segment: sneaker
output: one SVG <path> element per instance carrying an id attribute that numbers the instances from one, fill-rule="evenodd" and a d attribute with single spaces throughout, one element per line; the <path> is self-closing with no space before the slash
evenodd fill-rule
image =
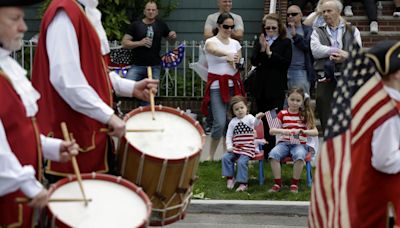
<path id="1" fill-rule="evenodd" d="M 378 25 L 377 21 L 372 21 L 370 24 L 370 33 L 373 34 L 378 34 L 379 30 L 378 29 Z"/>
<path id="2" fill-rule="evenodd" d="M 227 188 L 229 189 L 233 189 L 235 184 L 235 180 L 233 177 L 232 179 L 228 179 L 227 182 Z"/>
<path id="3" fill-rule="evenodd" d="M 400 12 L 397 12 L 397 11 L 393 13 L 393 17 L 400 17 Z"/>
<path id="4" fill-rule="evenodd" d="M 282 187 L 277 184 L 275 184 L 271 187 L 272 188 L 267 191 L 270 193 L 272 193 L 279 192 L 281 188 Z"/>
<path id="5" fill-rule="evenodd" d="M 240 184 L 238 188 L 237 187 L 236 192 L 240 192 L 245 191 L 249 188 L 248 187 L 246 184 Z"/>
<path id="6" fill-rule="evenodd" d="M 345 6 L 344 11 L 344 15 L 348 17 L 352 17 L 354 15 L 352 11 L 352 6 Z"/>
<path id="7" fill-rule="evenodd" d="M 293 184 L 293 185 L 290 186 L 290 192 L 294 193 L 298 193 L 298 186 Z"/>

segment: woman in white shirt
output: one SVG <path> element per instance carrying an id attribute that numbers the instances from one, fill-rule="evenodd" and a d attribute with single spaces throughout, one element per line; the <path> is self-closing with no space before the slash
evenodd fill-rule
<path id="1" fill-rule="evenodd" d="M 206 116 L 208 113 L 208 105 L 210 105 L 213 118 L 211 133 L 210 153 L 209 160 L 213 160 L 215 151 L 222 136 L 224 136 L 227 122 L 227 111 L 230 98 L 233 95 L 244 95 L 243 85 L 236 65 L 239 61 L 241 57 L 241 46 L 238 41 L 231 38 L 232 32 L 235 26 L 233 17 L 228 13 L 221 13 L 217 20 L 217 27 L 214 33 L 216 35 L 206 40 L 205 47 L 206 57 L 208 64 L 208 74 L 207 85 L 202 107 L 202 111 Z"/>

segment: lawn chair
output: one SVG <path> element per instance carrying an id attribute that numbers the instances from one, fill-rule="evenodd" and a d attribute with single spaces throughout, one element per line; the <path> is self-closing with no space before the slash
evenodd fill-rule
<path id="1" fill-rule="evenodd" d="M 311 161 L 313 160 L 313 156 L 317 154 L 318 150 L 318 142 L 319 144 L 318 137 L 316 136 L 314 137 L 308 137 L 307 144 L 310 148 L 306 155 L 305 159 L 306 165 L 306 182 L 308 187 L 311 187 L 312 185 L 312 170 Z M 281 164 L 293 164 L 293 161 L 291 156 L 287 156 L 281 160 Z"/>
<path id="2" fill-rule="evenodd" d="M 256 156 L 250 160 L 254 160 L 259 161 L 259 174 L 258 172 L 259 185 L 263 185 L 264 183 L 265 176 L 264 175 L 264 168 L 263 164 L 264 158 L 264 154 L 263 145 L 266 143 L 260 143 L 256 143 L 256 147 L 258 144 L 259 148 L 259 153 L 256 153 Z M 259 120 L 259 124 L 255 126 L 256 137 L 256 141 L 259 140 L 265 140 L 264 137 L 264 129 L 263 122 Z"/>

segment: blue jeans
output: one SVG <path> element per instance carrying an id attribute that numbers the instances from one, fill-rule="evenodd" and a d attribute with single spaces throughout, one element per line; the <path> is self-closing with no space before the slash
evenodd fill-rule
<path id="1" fill-rule="evenodd" d="M 231 152 L 228 152 L 223 155 L 222 160 L 222 176 L 231 177 L 235 176 L 234 175 L 234 166 L 236 159 L 237 161 L 237 170 L 236 181 L 240 183 L 247 183 L 248 181 L 248 162 L 250 159 L 250 157 L 243 155 L 236 154 Z"/>
<path id="2" fill-rule="evenodd" d="M 307 153 L 308 146 L 303 144 L 291 144 L 288 142 L 280 141 L 270 152 L 268 158 L 270 159 L 274 159 L 278 161 L 286 157 L 290 154 L 292 156 L 292 160 L 295 161 L 300 160 L 304 161 Z"/>
<path id="3" fill-rule="evenodd" d="M 147 70 L 147 66 L 143 66 L 131 65 L 131 67 L 128 71 L 126 77 L 128 79 L 136 81 L 139 81 L 148 77 Z M 152 70 L 152 75 L 153 79 L 160 79 L 160 75 L 161 67 L 160 65 L 155 65 L 157 66 L 151 66 Z M 142 106 L 148 106 L 149 104 L 148 102 L 144 101 L 139 101 L 139 105 Z"/>
<path id="4" fill-rule="evenodd" d="M 288 70 L 288 76 L 287 74 L 288 82 L 288 87 L 289 89 L 294 86 L 302 88 L 306 93 L 310 94 L 310 83 L 307 78 L 307 71 L 305 70 Z"/>
<path id="5" fill-rule="evenodd" d="M 211 137 L 214 139 L 220 139 L 223 135 L 224 137 L 227 127 L 228 120 L 227 113 L 229 107 L 229 103 L 224 103 L 221 96 L 220 91 L 219 89 L 210 89 L 210 96 L 211 100 L 210 102 L 213 119 L 211 133 Z M 232 96 L 233 92 L 233 88 L 230 88 L 230 93 Z"/>

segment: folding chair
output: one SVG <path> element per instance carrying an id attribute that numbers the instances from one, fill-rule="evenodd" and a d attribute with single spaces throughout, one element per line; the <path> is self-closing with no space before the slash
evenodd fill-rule
<path id="1" fill-rule="evenodd" d="M 263 185 L 265 177 L 264 176 L 264 169 L 263 164 L 264 158 L 264 154 L 263 145 L 265 144 L 260 143 L 259 146 L 259 153 L 256 153 L 256 156 L 250 160 L 258 160 L 259 162 L 259 174 L 258 172 L 259 185 Z M 263 123 L 261 120 L 258 125 L 255 126 L 256 137 L 256 140 L 264 140 L 264 128 Z"/>
<path id="2" fill-rule="evenodd" d="M 312 185 L 312 169 L 311 162 L 313 158 L 313 154 L 317 154 L 318 150 L 318 143 L 319 145 L 318 137 L 316 136 L 314 137 L 308 137 L 307 144 L 309 147 L 310 148 L 306 155 L 305 159 L 306 165 L 306 182 L 308 187 L 311 187 Z M 287 164 L 288 163 L 293 163 L 292 157 L 291 156 L 287 156 L 281 160 L 281 163 Z"/>

